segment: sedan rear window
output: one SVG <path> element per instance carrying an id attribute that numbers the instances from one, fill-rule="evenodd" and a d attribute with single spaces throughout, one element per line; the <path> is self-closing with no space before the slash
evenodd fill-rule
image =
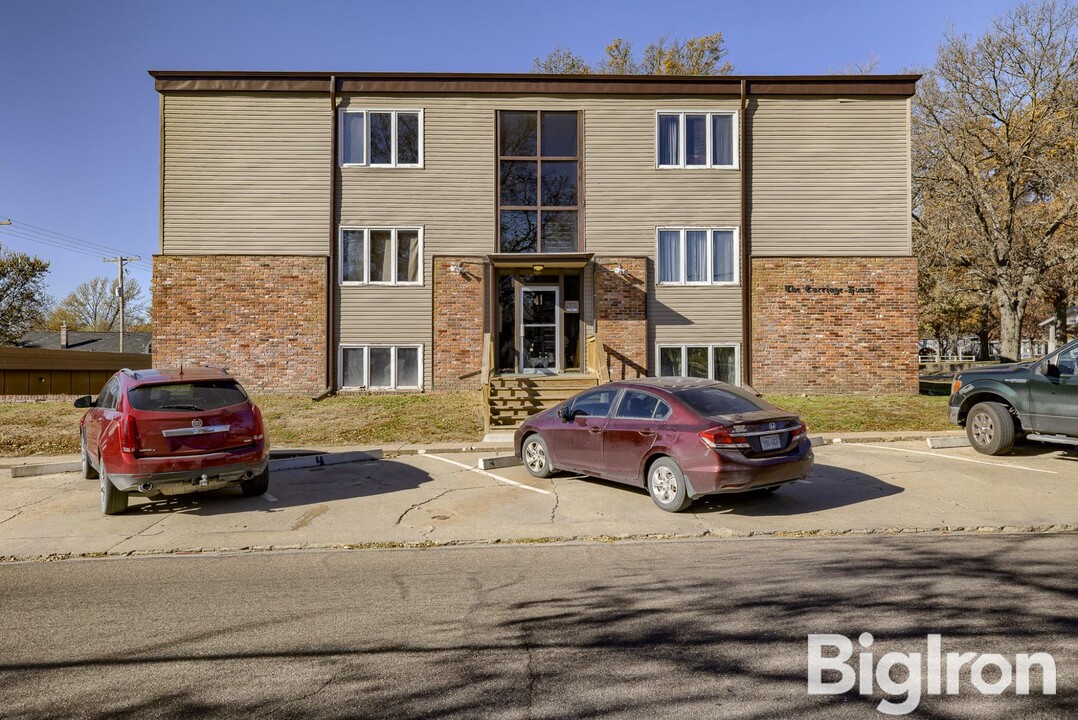
<path id="1" fill-rule="evenodd" d="M 714 387 L 698 387 L 676 391 L 675 395 L 693 410 L 699 414 L 706 417 L 744 413 L 767 409 L 764 405 L 759 404 L 749 396 Z"/>
<path id="2" fill-rule="evenodd" d="M 198 411 L 218 409 L 242 403 L 247 400 L 247 396 L 237 382 L 228 380 L 212 380 L 206 381 L 153 385 L 132 388 L 128 393 L 128 400 L 132 407 L 139 410 L 154 411 Z"/>

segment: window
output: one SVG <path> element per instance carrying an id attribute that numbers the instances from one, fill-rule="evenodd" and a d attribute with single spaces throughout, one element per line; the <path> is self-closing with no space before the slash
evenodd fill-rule
<path id="1" fill-rule="evenodd" d="M 657 350 L 657 367 L 659 377 L 675 377 L 679 376 L 711 379 L 734 385 L 739 384 L 739 345 L 660 345 Z"/>
<path id="2" fill-rule="evenodd" d="M 766 409 L 758 400 L 743 391 L 731 389 L 727 390 L 709 387 L 698 387 L 679 390 L 674 391 L 676 396 L 696 412 L 706 417 L 712 417 L 720 415 L 748 413 Z"/>
<path id="3" fill-rule="evenodd" d="M 738 156 L 736 119 L 737 113 L 733 111 L 707 112 L 690 111 L 686 112 L 658 112 L 656 126 L 656 162 L 658 168 L 713 168 L 736 169 Z"/>
<path id="4" fill-rule="evenodd" d="M 361 284 L 406 285 L 423 285 L 423 274 L 422 228 L 363 228 L 341 227 L 339 233 L 339 282 L 344 285 Z"/>
<path id="5" fill-rule="evenodd" d="M 581 396 L 575 400 L 572 406 L 572 411 L 575 415 L 593 417 L 607 417 L 617 395 L 617 389 L 604 389 L 591 392 Z"/>
<path id="6" fill-rule="evenodd" d="M 737 228 L 659 228 L 657 244 L 658 272 L 658 282 L 664 284 L 699 285 L 739 285 L 739 254 Z"/>
<path id="7" fill-rule="evenodd" d="M 339 132 L 340 136 L 339 161 L 342 166 L 397 167 L 422 167 L 423 125 L 423 110 L 383 110 L 343 108 L 340 112 Z"/>
<path id="8" fill-rule="evenodd" d="M 579 156 L 579 116 L 578 112 L 516 111 L 500 111 L 497 118 L 499 165 L 499 253 L 532 253 L 575 252 L 579 246 L 580 219 L 579 210 L 580 169 Z"/>
<path id="9" fill-rule="evenodd" d="M 422 389 L 422 346 L 357 346 L 340 346 L 339 363 L 339 385 L 343 389 L 392 390 L 399 389 Z"/>
<path id="10" fill-rule="evenodd" d="M 236 382 L 228 380 L 215 380 L 190 383 L 156 384 L 132 388 L 128 393 L 128 399 L 132 407 L 139 410 L 157 411 L 215 410 L 240 404 L 246 401 L 247 397 L 242 389 Z"/>
<path id="11" fill-rule="evenodd" d="M 670 406 L 653 395 L 639 391 L 627 390 L 622 398 L 615 416 L 620 419 L 664 420 L 670 413 Z"/>

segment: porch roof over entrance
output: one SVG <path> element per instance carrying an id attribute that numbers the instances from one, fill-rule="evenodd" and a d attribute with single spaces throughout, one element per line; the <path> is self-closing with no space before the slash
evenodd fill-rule
<path id="1" fill-rule="evenodd" d="M 511 254 L 504 253 L 500 254 L 492 254 L 488 256 L 492 265 L 497 268 L 528 268 L 540 272 L 545 269 L 563 269 L 582 268 L 589 263 L 595 253 L 539 253 Z"/>

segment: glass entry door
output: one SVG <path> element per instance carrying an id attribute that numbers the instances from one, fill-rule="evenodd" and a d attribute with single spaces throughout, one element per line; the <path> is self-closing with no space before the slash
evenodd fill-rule
<path id="1" fill-rule="evenodd" d="M 520 373 L 543 374 L 557 374 L 560 369 L 560 333 L 559 292 L 558 287 L 521 286 L 518 305 L 520 309 Z"/>

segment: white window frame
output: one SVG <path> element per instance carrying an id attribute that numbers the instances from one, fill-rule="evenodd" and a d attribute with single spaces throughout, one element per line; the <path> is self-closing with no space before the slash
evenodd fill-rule
<path id="1" fill-rule="evenodd" d="M 345 390 L 392 391 L 422 391 L 424 387 L 424 344 L 404 344 L 398 345 L 341 343 L 338 347 L 338 389 Z M 370 367 L 371 349 L 386 349 L 391 349 L 391 386 L 370 387 Z M 397 368 L 398 360 L 397 353 L 399 349 L 417 349 L 417 376 L 418 384 L 414 386 L 398 386 L 397 381 Z M 359 386 L 344 386 L 344 368 L 343 357 L 345 349 L 359 349 L 364 351 L 363 374 L 363 384 Z"/>
<path id="2" fill-rule="evenodd" d="M 338 128 L 341 128 L 338 140 L 338 165 L 343 168 L 424 168 L 424 109 L 363 108 L 343 107 L 338 110 Z M 392 115 L 391 130 L 391 163 L 372 163 L 370 155 L 370 136 L 371 130 L 370 113 L 383 113 Z M 418 163 L 398 163 L 397 156 L 398 114 L 418 114 Z M 345 117 L 347 113 L 364 115 L 363 150 L 363 163 L 348 163 L 344 162 L 346 134 L 343 130 Z"/>
<path id="3" fill-rule="evenodd" d="M 424 226 L 383 227 L 375 226 L 371 227 L 343 225 L 338 229 L 338 285 L 343 286 L 388 286 L 415 287 L 424 285 Z M 391 231 L 391 270 L 390 281 L 370 281 L 370 265 L 371 243 L 370 235 L 371 231 Z M 414 231 L 418 233 L 418 251 L 419 259 L 417 281 L 397 281 L 398 241 L 399 231 Z M 364 239 L 364 255 L 362 264 L 363 274 L 362 280 L 345 280 L 344 275 L 344 247 L 343 238 L 345 231 L 362 231 Z"/>
<path id="4" fill-rule="evenodd" d="M 708 347 L 708 369 L 709 379 L 716 380 L 715 375 L 716 368 L 715 359 L 715 349 L 720 348 L 733 348 L 735 355 L 735 370 L 734 385 L 740 386 L 742 374 L 741 359 L 741 343 L 698 343 L 688 342 L 686 343 L 666 343 L 656 344 L 655 357 L 655 369 L 656 377 L 674 377 L 676 376 L 662 376 L 661 354 L 663 349 L 676 348 L 681 349 L 681 362 L 682 374 L 676 377 L 688 377 L 687 372 L 688 368 L 687 355 L 688 347 Z"/>
<path id="5" fill-rule="evenodd" d="M 741 246 L 739 237 L 740 232 L 738 227 L 722 226 L 703 227 L 699 226 L 656 226 L 655 242 L 656 284 L 663 286 L 715 286 L 736 287 L 740 285 Z M 712 235 L 713 231 L 733 231 L 734 255 L 733 281 L 714 281 L 713 253 L 714 249 Z M 687 245 L 686 238 L 687 231 L 707 231 L 707 281 L 687 281 Z M 662 232 L 680 232 L 679 251 L 679 279 L 672 281 L 659 279 L 661 270 L 660 237 Z"/>
<path id="6" fill-rule="evenodd" d="M 716 169 L 735 170 L 739 169 L 739 111 L 735 110 L 657 110 L 655 115 L 655 165 L 657 169 L 685 169 L 689 170 L 708 169 Z M 686 115 L 706 115 L 706 163 L 701 165 L 686 165 L 686 134 L 685 129 Z M 732 131 L 732 164 L 728 165 L 713 164 L 713 122 L 712 117 L 717 115 L 733 116 Z M 660 120 L 662 116 L 678 116 L 678 162 L 674 164 L 661 164 L 660 159 L 661 142 L 660 129 Z"/>

